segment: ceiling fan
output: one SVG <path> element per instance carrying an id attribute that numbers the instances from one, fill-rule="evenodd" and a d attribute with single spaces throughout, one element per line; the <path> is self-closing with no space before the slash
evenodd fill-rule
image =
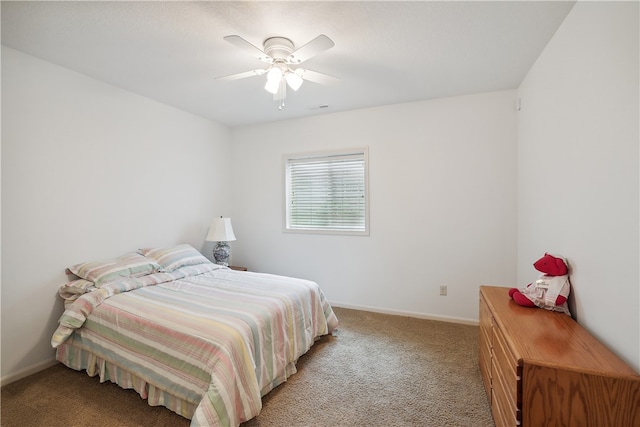
<path id="1" fill-rule="evenodd" d="M 263 51 L 238 35 L 225 36 L 224 40 L 252 55 L 257 59 L 268 64 L 268 68 L 262 68 L 221 77 L 216 79 L 228 81 L 267 74 L 267 81 L 264 89 L 273 94 L 274 100 L 279 102 L 279 109 L 283 109 L 287 86 L 297 92 L 304 80 L 327 85 L 335 83 L 340 80 L 330 75 L 302 68 L 297 66 L 310 59 L 320 53 L 333 47 L 334 43 L 329 37 L 321 34 L 296 50 L 292 41 L 284 37 L 270 37 L 263 42 Z"/>

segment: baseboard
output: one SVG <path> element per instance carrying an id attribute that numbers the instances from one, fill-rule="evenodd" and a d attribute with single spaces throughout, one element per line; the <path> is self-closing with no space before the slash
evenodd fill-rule
<path id="1" fill-rule="evenodd" d="M 400 310 L 395 310 L 376 307 L 356 305 L 338 302 L 337 301 L 333 302 L 329 301 L 332 306 L 337 307 L 378 313 L 396 315 L 431 320 L 478 326 L 480 322 L 476 319 L 471 319 L 454 317 L 450 316 L 432 315 L 424 313 L 415 312 Z"/>
<path id="2" fill-rule="evenodd" d="M 9 384 L 53 366 L 58 363 L 55 358 L 51 358 L 51 359 L 33 366 L 25 369 L 17 373 L 14 373 L 0 378 L 0 387 Z"/>

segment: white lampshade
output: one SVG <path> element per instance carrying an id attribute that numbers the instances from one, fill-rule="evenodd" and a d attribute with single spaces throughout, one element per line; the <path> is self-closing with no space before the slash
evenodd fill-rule
<path id="1" fill-rule="evenodd" d="M 287 72 L 285 76 L 286 81 L 291 88 L 295 91 L 299 89 L 303 82 L 303 80 L 297 73 L 291 72 Z"/>
<path id="2" fill-rule="evenodd" d="M 209 231 L 206 237 L 206 241 L 223 242 L 234 241 L 236 240 L 231 223 L 231 218 L 226 218 L 221 217 L 219 218 L 214 218 L 210 226 Z"/>
<path id="3" fill-rule="evenodd" d="M 277 94 L 280 83 L 283 74 L 281 69 L 278 67 L 273 67 L 267 74 L 267 82 L 264 89 L 273 94 Z"/>

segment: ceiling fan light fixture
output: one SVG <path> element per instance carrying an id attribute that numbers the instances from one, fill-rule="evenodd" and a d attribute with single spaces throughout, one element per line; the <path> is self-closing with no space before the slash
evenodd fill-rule
<path id="1" fill-rule="evenodd" d="M 282 77 L 282 70 L 278 67 L 272 67 L 267 74 L 267 81 L 265 85 L 265 90 L 275 95 L 278 91 Z"/>
<path id="2" fill-rule="evenodd" d="M 265 85 L 264 89 L 268 92 L 275 95 L 278 91 L 280 83 L 281 82 L 274 80 L 267 80 L 267 82 Z"/>
<path id="3" fill-rule="evenodd" d="M 303 82 L 303 80 L 298 74 L 294 72 L 288 71 L 285 75 L 285 79 L 290 88 L 296 91 L 300 88 Z"/>
<path id="4" fill-rule="evenodd" d="M 274 66 L 268 71 L 267 75 L 267 79 L 270 80 L 278 81 L 282 78 L 283 74 L 282 70 L 280 67 Z"/>

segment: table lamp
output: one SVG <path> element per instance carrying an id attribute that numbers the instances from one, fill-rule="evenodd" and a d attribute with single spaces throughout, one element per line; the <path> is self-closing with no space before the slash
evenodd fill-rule
<path id="1" fill-rule="evenodd" d="M 222 216 L 219 218 L 214 218 L 210 226 L 209 231 L 206 237 L 206 241 L 218 242 L 217 243 L 213 250 L 213 254 L 216 264 L 227 266 L 231 250 L 227 242 L 236 240 L 232 227 L 230 218 L 223 218 Z"/>

